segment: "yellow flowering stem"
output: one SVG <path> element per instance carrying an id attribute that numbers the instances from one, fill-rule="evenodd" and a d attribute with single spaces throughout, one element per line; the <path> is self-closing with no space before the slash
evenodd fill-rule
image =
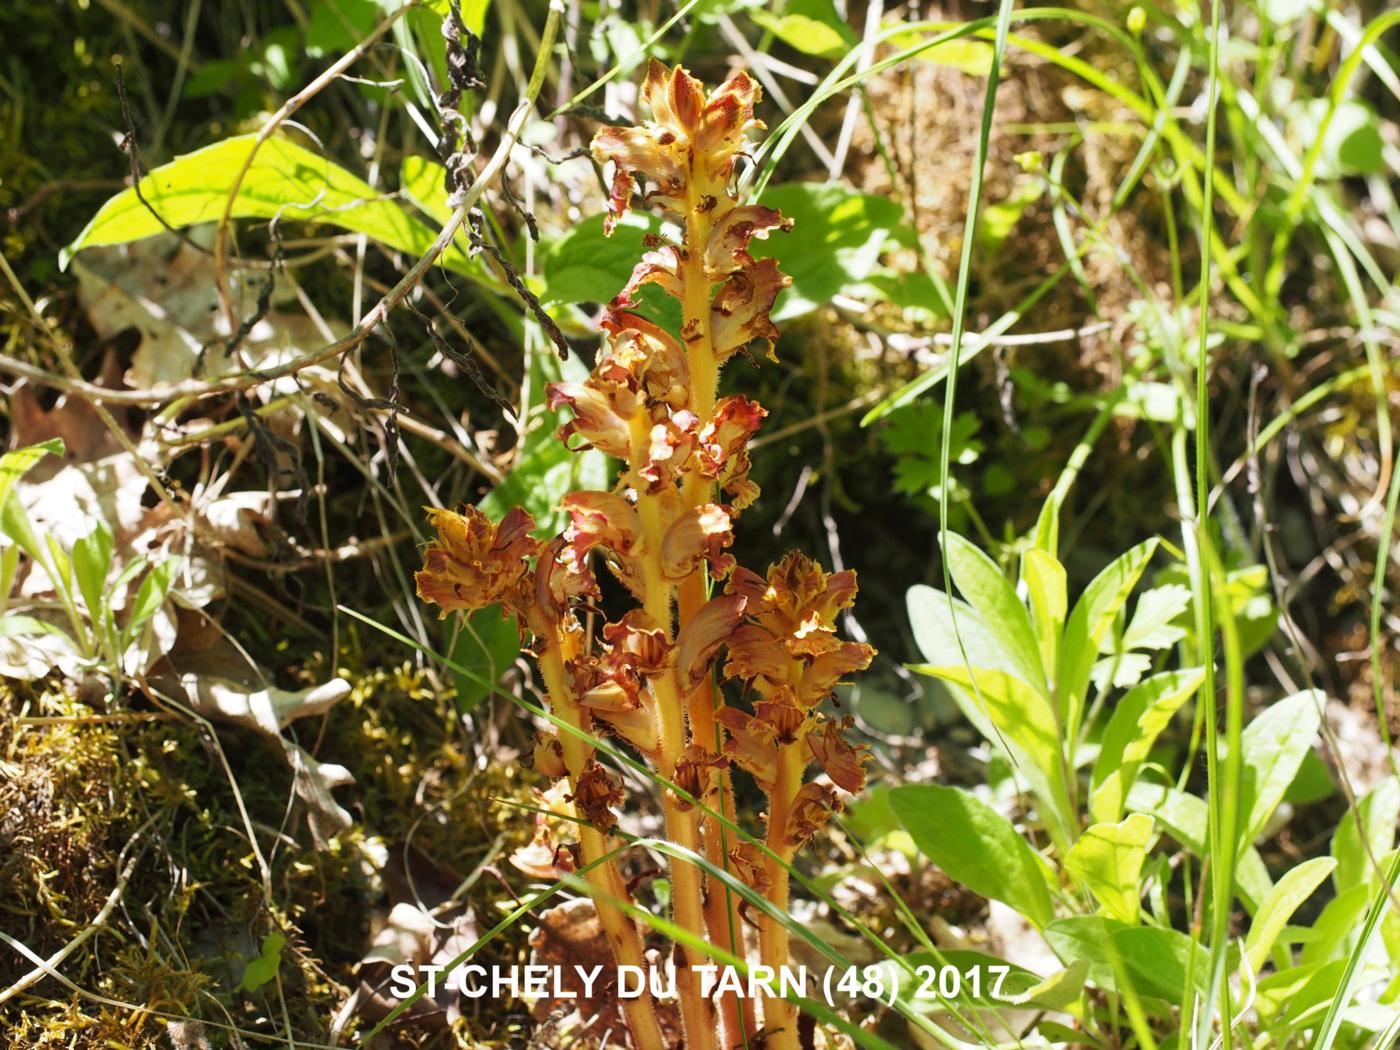
<path id="1" fill-rule="evenodd" d="M 641 939 L 636 926 L 629 916 L 612 902 L 628 900 L 628 891 L 614 862 L 608 861 L 590 868 L 583 876 L 592 892 L 600 922 L 612 947 L 616 963 L 645 969 L 646 963 Z M 546 642 L 538 660 L 550 700 L 551 710 L 564 721 L 585 732 L 591 728 L 588 716 L 576 702 L 565 670 L 563 653 L 564 639 L 562 630 L 556 624 L 532 623 L 532 630 Z M 666 1045 L 658 1025 L 653 998 L 648 993 L 635 998 L 622 999 L 622 1006 L 636 1050 L 665 1050 Z M 560 733 L 560 742 L 571 782 L 576 792 L 579 777 L 593 753 L 592 745 L 571 733 Z M 581 858 L 585 864 L 592 865 L 610 852 L 609 840 L 595 826 L 581 822 L 578 827 Z"/>
<path id="2" fill-rule="evenodd" d="M 665 631 L 668 643 L 674 639 L 672 608 L 673 587 L 663 576 L 661 552 L 663 529 L 661 500 L 638 485 L 638 512 L 642 528 L 644 609 L 650 618 Z M 687 945 L 680 950 L 683 964 L 677 968 L 677 987 L 687 1050 L 717 1050 L 717 1018 L 712 1004 L 694 991 L 694 967 L 709 962 L 702 950 Z M 653 679 L 658 740 L 658 770 L 668 781 L 675 778 L 676 767 L 686 743 L 685 711 L 673 667 Z M 691 861 L 672 857 L 669 862 L 674 921 L 702 940 L 706 932 L 700 871 Z M 677 845 L 699 855 L 701 847 L 697 812 L 668 790 L 662 793 L 668 838 Z M 638 412 L 630 422 L 633 449 L 637 450 L 634 470 L 644 465 L 640 461 L 648 439 L 648 423 L 645 412 Z"/>
<path id="3" fill-rule="evenodd" d="M 691 333 L 687 343 L 691 410 L 704 421 L 714 414 L 718 392 L 719 366 L 713 352 L 710 328 L 710 283 L 704 272 L 704 252 L 715 220 L 732 205 L 722 185 L 700 185 L 689 192 L 687 199 L 686 247 L 680 272 L 684 330 Z M 709 939 L 740 958 L 746 957 L 745 926 L 738 911 L 738 900 L 717 878 L 706 879 L 705 916 Z M 706 682 L 690 692 L 687 707 L 692 737 L 713 753 L 722 753 L 723 731 L 715 718 L 716 705 L 713 682 Z M 717 1000 L 726 1048 L 746 1046 L 756 1027 L 753 1001 L 728 991 Z M 680 584 L 678 592 L 679 624 L 683 627 L 707 601 L 705 570 L 702 565 Z M 685 477 L 683 485 L 684 504 L 693 508 L 713 501 L 715 483 L 694 471 Z M 706 771 L 704 787 L 718 789 L 722 815 L 731 822 L 736 822 L 731 779 L 727 770 Z M 703 834 L 705 859 L 723 871 L 729 867 L 722 828 L 708 825 Z M 719 206 L 704 207 L 707 198 Z"/>
<path id="4" fill-rule="evenodd" d="M 778 769 L 770 799 L 765 845 L 783 861 L 790 863 L 794 851 L 787 834 L 792 803 L 800 789 L 804 764 L 801 740 L 778 746 Z M 765 998 L 764 1014 L 765 1050 L 799 1050 L 796 1007 L 775 995 Z M 790 946 L 787 926 L 765 914 L 759 920 L 761 962 L 777 973 L 790 964 Z M 785 914 L 789 906 L 789 879 L 787 866 L 771 857 L 765 857 L 765 872 L 768 884 L 767 899 Z"/>

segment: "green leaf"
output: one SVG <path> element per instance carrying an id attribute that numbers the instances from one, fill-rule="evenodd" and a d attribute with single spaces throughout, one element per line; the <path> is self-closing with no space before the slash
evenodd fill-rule
<path id="1" fill-rule="evenodd" d="M 1042 693 L 1013 675 L 989 668 L 968 668 L 964 665 L 936 667 L 928 665 L 914 665 L 910 669 L 962 687 L 976 704 L 978 699 L 997 730 L 1017 745 L 1051 783 L 1059 782 L 1061 757 L 1060 734 L 1050 703 Z"/>
<path id="2" fill-rule="evenodd" d="M 662 223 L 652 215 L 630 211 L 617 225 L 610 237 L 603 234 L 604 215 L 594 216 L 574 224 L 568 233 L 548 245 L 544 252 L 541 269 L 545 285 L 540 297 L 544 305 L 607 303 L 621 291 L 646 248 L 643 238 L 661 233 Z"/>
<path id="3" fill-rule="evenodd" d="M 1027 588 L 1042 666 L 1048 673 L 1056 667 L 1059 641 L 1067 611 L 1067 581 L 1065 569 L 1055 556 L 1037 548 L 1031 548 L 1022 556 L 1022 576 Z"/>
<path id="4" fill-rule="evenodd" d="M 1346 176 L 1379 174 L 1385 171 L 1384 142 L 1377 114 L 1365 101 L 1353 98 L 1339 100 L 1335 112 L 1325 132 L 1316 170 L 1318 179 L 1334 179 Z M 1314 138 L 1331 102 L 1326 97 L 1307 100 L 1293 124 L 1292 132 L 1308 143 Z"/>
<path id="5" fill-rule="evenodd" d="M 154 566 L 142 581 L 123 633 L 124 640 L 128 641 L 136 637 L 138 633 L 162 605 L 184 563 L 184 559 L 178 555 L 165 559 Z"/>
<path id="6" fill-rule="evenodd" d="M 1331 845 L 1331 855 L 1337 860 L 1334 881 L 1338 894 L 1346 892 L 1354 887 L 1379 883 L 1379 876 L 1371 865 L 1370 857 L 1380 858 L 1389 853 L 1394 842 L 1396 825 L 1400 820 L 1400 786 L 1394 777 L 1385 777 L 1353 808 L 1344 813 L 1334 833 Z M 1366 841 L 1364 846 L 1357 822 L 1364 828 Z"/>
<path id="7" fill-rule="evenodd" d="M 416 155 L 409 155 L 404 158 L 400 170 L 400 189 L 413 204 L 440 225 L 445 223 L 451 214 L 446 185 L 446 168 L 439 163 Z"/>
<path id="8" fill-rule="evenodd" d="M 1086 884 L 1107 915 L 1128 924 L 1137 924 L 1141 894 L 1139 882 L 1147 846 L 1153 834 L 1153 819 L 1143 814 L 1134 814 L 1117 823 L 1098 823 L 1088 828 L 1064 858 L 1064 868 Z"/>
<path id="9" fill-rule="evenodd" d="M 91 620 L 95 627 L 104 621 L 104 595 L 106 578 L 111 566 L 113 551 L 113 536 L 105 520 L 99 520 L 93 532 L 75 542 L 72 554 L 73 567 L 79 589 Z"/>
<path id="10" fill-rule="evenodd" d="M 14 485 L 47 454 L 63 455 L 65 451 L 64 441 L 58 438 L 53 439 L 6 453 L 0 459 L 0 507 L 5 504 Z"/>
<path id="11" fill-rule="evenodd" d="M 1131 927 L 1106 916 L 1078 916 L 1056 920 L 1046 928 L 1045 937 L 1058 956 L 1067 963 L 1083 960 L 1088 963 L 1088 980 L 1103 990 L 1117 992 L 1129 985 L 1140 995 L 1179 1001 L 1186 988 L 1186 973 L 1194 955 L 1194 971 L 1198 987 L 1205 989 L 1207 952 L 1187 936 L 1174 930 L 1158 927 Z"/>
<path id="12" fill-rule="evenodd" d="M 1021 176 L 1013 190 L 1005 199 L 986 205 L 983 210 L 978 230 L 979 244 L 987 254 L 994 258 L 1011 235 L 1024 214 L 1043 195 L 1043 183 L 1038 179 Z"/>
<path id="13" fill-rule="evenodd" d="M 1181 584 L 1167 584 L 1147 591 L 1139 598 L 1132 617 L 1122 639 L 1121 647 L 1124 651 L 1138 649 L 1162 650 L 1171 646 L 1186 636 L 1186 630 L 1174 623 L 1189 608 L 1191 591 Z"/>
<path id="14" fill-rule="evenodd" d="M 249 960 L 245 966 L 240 985 L 243 991 L 254 992 L 274 979 L 280 967 L 282 949 L 286 943 L 285 937 L 279 933 L 275 932 L 265 936 L 262 941 L 260 955 L 256 958 Z"/>
<path id="15" fill-rule="evenodd" d="M 1326 700 L 1319 689 L 1295 694 L 1273 704 L 1252 721 L 1243 731 L 1241 747 L 1243 765 L 1241 791 L 1242 795 L 1241 812 L 1246 814 L 1241 831 L 1242 841 L 1249 842 L 1262 830 L 1297 774 L 1305 753 L 1311 748 L 1320 728 L 1321 705 Z"/>
<path id="16" fill-rule="evenodd" d="M 786 321 L 821 307 L 852 285 L 865 281 L 874 271 L 887 244 L 903 220 L 903 208 L 890 197 L 859 193 L 837 183 L 791 183 L 767 188 L 759 203 L 779 210 L 794 222 L 793 229 L 754 243 L 750 251 L 756 258 L 773 257 L 792 279 L 792 285 L 781 293 L 772 316 L 776 322 Z"/>
<path id="17" fill-rule="evenodd" d="M 1121 818 L 1125 798 L 1135 781 L 1140 766 L 1147 758 L 1156 739 L 1167 726 L 1175 713 L 1197 690 L 1204 678 L 1204 671 L 1198 668 L 1159 674 L 1143 681 L 1120 699 L 1104 732 L 1091 777 L 1093 791 L 1090 804 L 1091 814 L 1096 821 L 1111 822 Z"/>
<path id="18" fill-rule="evenodd" d="M 837 12 L 832 0 L 789 0 L 780 16 L 761 9 L 748 12 L 754 22 L 789 46 L 805 54 L 822 57 L 838 57 L 859 43 L 855 33 Z"/>
<path id="19" fill-rule="evenodd" d="M 461 618 L 460 630 L 455 639 L 450 655 L 453 662 L 469 669 L 481 678 L 496 683 L 519 655 L 521 646 L 519 629 L 513 616 L 504 615 L 500 605 L 491 605 Z M 460 712 L 469 713 L 491 693 L 487 687 L 454 669 L 457 706 Z"/>
<path id="20" fill-rule="evenodd" d="M 964 38 L 941 42 L 922 51 L 915 56 L 918 60 L 958 70 L 969 75 L 984 77 L 989 75 L 993 56 L 993 47 L 985 42 Z M 902 50 L 916 46 L 933 35 L 911 30 L 892 35 L 887 41 L 890 46 Z M 897 23 L 886 22 L 885 28 L 897 28 Z"/>
<path id="21" fill-rule="evenodd" d="M 284 138 L 273 137 L 260 147 L 241 184 L 231 212 L 232 218 L 254 218 L 327 224 L 367 235 L 389 247 L 415 255 L 425 254 L 437 233 L 344 168 Z M 221 219 L 235 174 L 243 168 L 254 146 L 255 135 L 240 135 L 223 140 L 156 168 L 141 180 L 143 197 L 170 226 L 178 228 Z M 109 199 L 74 241 L 60 253 L 60 265 L 66 267 L 73 255 L 84 248 L 125 243 L 159 233 L 164 227 L 130 188 Z M 445 265 L 463 272 L 475 272 L 475 266 L 460 251 L 451 250 L 442 257 Z"/>
<path id="22" fill-rule="evenodd" d="M 1132 548 L 1104 569 L 1088 586 L 1077 602 L 1066 626 L 1056 675 L 1059 701 L 1063 706 L 1065 724 L 1071 735 L 1076 733 L 1093 665 L 1117 617 L 1160 542 L 1154 537 Z"/>
<path id="23" fill-rule="evenodd" d="M 1300 962 L 1304 964 L 1324 962 L 1346 954 L 1348 943 L 1360 932 L 1363 916 L 1371 900 L 1370 886 L 1359 884 L 1337 894 L 1324 908 L 1312 927 L 1315 936 L 1304 944 L 1299 957 Z"/>
<path id="24" fill-rule="evenodd" d="M 1111 936 L 1112 944 L 1124 964 L 1127 979 L 1139 994 L 1179 1002 L 1183 1001 L 1188 988 L 1187 974 L 1192 973 L 1199 993 L 1205 994 L 1209 967 L 1209 954 L 1203 946 L 1179 931 L 1161 927 L 1147 926 L 1113 931 Z"/>
<path id="25" fill-rule="evenodd" d="M 950 573 L 962 596 L 978 613 L 982 620 L 997 636 L 1024 680 L 1034 686 L 1043 694 L 1047 689 L 1045 673 L 1041 665 L 1036 635 L 1025 606 L 994 561 L 974 544 L 956 533 L 949 533 L 946 553 Z"/>
<path id="26" fill-rule="evenodd" d="M 1013 1005 L 1036 1007 L 1051 1011 L 1063 1010 L 1082 996 L 1090 965 L 1087 960 L 1078 960 L 1066 968 L 1040 981 L 1022 993 L 1004 995 L 1005 1000 Z"/>
<path id="27" fill-rule="evenodd" d="M 922 853 L 953 879 L 982 896 L 1004 902 L 1042 929 L 1053 919 L 1052 903 L 1039 859 L 1008 820 L 971 795 L 957 788 L 934 785 L 907 785 L 890 790 L 890 806 Z"/>
<path id="28" fill-rule="evenodd" d="M 1207 856 L 1208 825 L 1209 815 L 1207 803 L 1194 795 L 1153 784 L 1138 782 L 1128 793 L 1125 807 L 1131 811 L 1149 814 L 1174 839 L 1201 859 Z M 1257 849 L 1250 845 L 1240 853 L 1236 869 L 1236 891 L 1250 913 L 1254 913 L 1272 889 L 1272 881 Z"/>
<path id="29" fill-rule="evenodd" d="M 1255 914 L 1245 941 L 1245 953 L 1252 969 L 1256 974 L 1262 969 L 1276 940 L 1296 910 L 1336 868 L 1336 860 L 1329 857 L 1316 857 L 1297 865 L 1282 876 L 1264 900 Z"/>

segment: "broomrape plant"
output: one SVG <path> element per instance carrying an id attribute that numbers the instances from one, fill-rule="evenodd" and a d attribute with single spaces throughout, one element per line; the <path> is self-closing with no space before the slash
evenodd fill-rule
<path id="1" fill-rule="evenodd" d="M 587 380 L 550 386 L 549 403 L 574 413 L 558 436 L 574 451 L 597 448 L 623 463 L 613 490 L 573 492 L 563 500 L 570 524 L 560 536 L 539 539 L 531 515 L 516 507 L 495 523 L 475 508 L 429 510 L 437 535 L 417 576 L 418 595 L 447 613 L 499 604 L 529 636 L 554 715 L 581 733 L 607 732 L 625 741 L 681 792 L 663 792 L 667 836 L 677 847 L 734 873 L 784 914 L 791 859 L 840 805 L 837 791 L 858 792 L 865 786 L 865 748 L 846 741 L 847 724 L 816 712 L 842 677 L 869 665 L 872 648 L 837 638 L 834 619 L 857 595 L 855 572 L 828 573 L 797 551 L 760 574 L 738 566 L 730 553 L 735 522 L 760 493 L 749 477 L 748 443 L 767 413 L 745 395 L 718 396 L 720 370 L 753 341 L 765 341 L 771 358 L 777 331 L 768 314 L 788 280 L 772 259 L 754 259 L 751 240 L 791 227 L 777 210 L 738 203 L 730 183 L 748 132 L 764 127 L 753 115 L 760 89 L 741 71 L 710 94 L 681 67 L 669 70 L 653 59 L 641 92 L 652 119 L 635 127 L 603 127 L 591 142 L 596 161 L 613 165 L 607 232 L 631 207 L 640 182 L 650 188 L 640 200 L 676 217 L 684 232 L 679 244 L 656 236 L 600 322 L 606 341 Z M 752 1004 L 727 994 L 714 1005 L 696 993 L 693 968 L 707 961 L 701 941 L 744 959 L 750 925 L 756 925 L 761 962 L 775 969 L 789 964 L 787 928 L 773 917 L 742 915 L 720 883 L 687 859 L 671 860 L 673 921 L 695 937 L 677 957 L 677 983 L 687 1049 L 741 1046 L 757 1030 Z M 643 965 L 642 939 L 621 906 L 631 901 L 624 879 L 608 855 L 625 788 L 580 734 L 541 735 L 534 762 L 545 775 L 567 779 L 579 823 L 580 856 L 617 964 Z M 767 797 L 765 849 L 727 837 L 717 814 L 735 821 L 730 767 L 746 771 Z M 589 556 L 596 553 L 636 605 L 595 633 L 585 629 L 579 613 L 595 611 L 602 596 Z M 653 283 L 682 306 L 682 328 L 674 334 L 634 313 L 638 289 Z M 795 1050 L 798 1041 L 795 1008 L 775 996 L 764 1001 L 762 1023 L 768 1048 Z M 664 1046 L 650 998 L 624 1004 L 633 1040 L 643 1050 Z M 719 681 L 737 682 L 752 709 L 724 704 Z M 804 779 L 814 760 L 832 783 Z"/>

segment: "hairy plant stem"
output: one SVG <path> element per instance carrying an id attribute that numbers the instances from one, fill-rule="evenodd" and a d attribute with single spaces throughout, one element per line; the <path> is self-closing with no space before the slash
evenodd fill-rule
<path id="1" fill-rule="evenodd" d="M 627 902 L 630 896 L 614 862 L 597 863 L 610 852 L 606 837 L 599 829 L 582 821 L 578 826 L 581 857 L 585 865 L 592 865 L 583 876 L 592 893 L 600 922 L 612 947 L 617 964 L 646 968 L 642 942 L 636 926 L 616 902 Z M 541 615 L 531 615 L 531 630 L 545 643 L 538 660 L 553 712 L 560 718 L 586 733 L 591 730 L 591 719 L 575 700 L 564 665 L 565 632 Z M 635 998 L 622 999 L 622 1005 L 636 1050 L 664 1050 L 665 1046 L 657 1021 L 654 1002 L 649 993 Z M 593 747 L 575 734 L 561 733 L 560 741 L 571 784 L 576 792 L 579 778 L 593 754 Z"/>
<path id="2" fill-rule="evenodd" d="M 768 884 L 767 899 L 785 913 L 789 905 L 789 880 L 787 864 L 794 853 L 786 835 L 793 800 L 801 786 L 804 763 L 801 754 L 802 743 L 796 742 L 779 746 L 778 771 L 770 797 L 765 844 L 774 856 L 765 857 L 765 871 Z M 765 1050 L 799 1050 L 796 1008 L 784 999 L 772 996 L 766 998 L 764 1010 Z M 760 919 L 760 960 L 777 974 L 790 963 L 789 935 L 784 923 L 764 914 Z"/>
<path id="3" fill-rule="evenodd" d="M 664 630 L 669 643 L 675 639 L 672 611 L 673 586 L 662 573 L 661 555 L 663 528 L 661 501 L 638 482 L 638 512 L 642 526 L 644 611 Z M 715 1010 L 694 988 L 694 967 L 708 962 L 702 950 L 689 945 L 681 948 L 681 965 L 677 965 L 677 985 L 687 1050 L 716 1050 Z M 677 764 L 686 742 L 685 713 L 674 667 L 653 678 L 658 738 L 658 771 L 669 780 L 674 779 Z M 670 865 L 674 921 L 700 938 L 705 932 L 700 871 L 691 861 L 672 858 Z M 669 791 L 663 792 L 663 805 L 668 837 L 674 843 L 697 854 L 701 848 L 697 813 Z M 639 411 L 630 421 L 634 471 L 645 465 L 649 436 L 649 423 L 646 411 Z"/>
<path id="4" fill-rule="evenodd" d="M 687 346 L 690 387 L 690 409 L 705 421 L 713 415 L 717 401 L 719 369 L 713 350 L 710 329 L 710 284 L 704 272 L 704 254 L 715 215 L 702 204 L 706 187 L 687 196 L 686 254 L 680 272 L 683 295 L 683 330 L 692 334 Z M 744 925 L 738 910 L 738 900 L 716 877 L 706 879 L 705 916 L 709 940 L 741 959 L 746 955 Z M 723 732 L 716 718 L 716 687 L 709 679 L 690 691 L 686 704 L 692 738 L 714 754 L 722 753 Z M 725 1048 L 746 1046 L 757 1027 L 752 1000 L 727 991 L 717 1000 Z M 678 595 L 679 622 L 683 625 L 696 615 L 708 598 L 705 569 L 702 565 L 679 584 Z M 729 822 L 737 820 L 728 770 L 706 772 L 701 797 L 712 797 L 717 790 L 720 811 Z M 696 472 L 686 476 L 682 492 L 686 507 L 696 507 L 714 500 L 714 483 Z M 703 840 L 705 858 L 720 871 L 729 868 L 723 827 L 707 826 Z M 711 199 L 726 200 L 721 186 Z"/>

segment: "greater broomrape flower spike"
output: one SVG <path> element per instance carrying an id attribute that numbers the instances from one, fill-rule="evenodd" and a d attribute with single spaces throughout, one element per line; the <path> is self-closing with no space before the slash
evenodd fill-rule
<path id="1" fill-rule="evenodd" d="M 788 280 L 772 258 L 754 259 L 751 243 L 792 225 L 775 210 L 735 202 L 730 181 L 749 132 L 764 126 L 753 116 L 759 88 L 741 71 L 707 96 L 698 79 L 652 60 L 640 96 L 651 118 L 635 127 L 601 127 L 591 143 L 596 160 L 613 166 L 606 230 L 610 233 L 644 186 L 641 203 L 659 207 L 684 225 L 680 244 L 655 238 L 599 321 L 606 341 L 587 380 L 549 386 L 548 404 L 571 412 L 558 437 L 571 449 L 596 448 L 622 462 L 617 485 L 609 491 L 574 492 L 563 499 L 569 527 L 548 541 L 533 537 L 534 521 L 516 508 L 496 526 L 475 509 L 428 511 L 437 536 L 417 577 L 419 596 L 448 612 L 500 604 L 530 635 L 555 715 L 579 730 L 612 734 L 635 750 L 680 790 L 662 792 L 668 838 L 727 868 L 785 912 L 788 905 L 788 862 L 839 806 L 838 791 L 859 792 L 865 784 L 866 749 L 844 739 L 851 720 L 830 720 L 816 711 L 842 677 L 868 666 L 874 650 L 836 636 L 836 616 L 856 598 L 854 572 L 827 573 L 799 552 L 787 555 L 763 576 L 739 566 L 730 551 L 738 518 L 760 495 L 750 477 L 749 443 L 767 412 L 745 395 L 717 396 L 723 363 L 757 341 L 771 353 L 778 334 L 769 313 Z M 752 1004 L 729 995 L 707 1003 L 693 986 L 693 968 L 710 960 L 690 945 L 675 955 L 685 1050 L 729 1050 L 759 1041 L 770 1050 L 797 1050 L 796 1013 L 785 1001 L 765 1002 L 761 1037 Z M 568 779 L 568 796 L 581 820 L 578 851 L 585 865 L 601 860 L 626 797 L 622 783 L 576 734 L 541 734 L 534 749 L 534 766 L 545 777 Z M 706 885 L 694 863 L 671 861 L 673 920 L 700 939 L 744 957 L 746 924 L 756 924 L 716 879 Z M 629 898 L 614 864 L 598 863 L 587 875 L 618 963 L 641 963 L 638 930 L 612 902 Z M 717 809 L 737 821 L 728 781 L 731 765 L 751 775 L 767 797 L 766 854 L 705 815 Z M 579 607 L 595 609 L 601 592 L 590 562 L 603 564 L 638 605 L 590 634 L 583 630 Z M 682 325 L 671 333 L 638 314 L 637 290 L 650 283 L 681 303 Z M 644 995 L 625 1006 L 633 1043 L 644 1050 L 662 1047 L 652 1000 Z M 776 969 L 789 965 L 787 928 L 763 914 L 757 921 L 762 962 Z M 719 682 L 738 681 L 753 699 L 752 712 L 718 703 Z M 553 866 L 543 839 L 521 861 L 531 871 Z M 813 761 L 831 782 L 803 781 Z"/>

